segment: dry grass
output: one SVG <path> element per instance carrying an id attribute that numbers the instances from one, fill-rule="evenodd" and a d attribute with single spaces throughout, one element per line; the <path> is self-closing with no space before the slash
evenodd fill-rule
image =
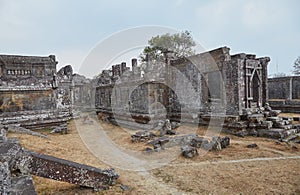
<path id="1" fill-rule="evenodd" d="M 42 178 L 38 177 L 34 177 L 35 186 L 39 194 L 130 194 L 169 194 L 177 191 L 194 194 L 300 194 L 300 177 L 299 179 L 300 167 L 300 159 L 277 160 L 267 161 L 257 161 L 234 163 L 217 163 L 220 162 L 238 159 L 273 157 L 300 156 L 300 151 L 287 144 L 281 143 L 277 143 L 273 140 L 262 138 L 258 138 L 250 137 L 242 138 L 231 136 L 232 144 L 226 149 L 219 152 L 210 152 L 203 156 L 199 156 L 193 159 L 186 159 L 179 156 L 167 166 L 152 170 L 149 174 L 144 175 L 137 172 L 117 169 L 117 171 L 121 176 L 117 185 L 106 191 L 96 193 L 89 189 L 85 189 L 78 186 Z M 69 134 L 61 135 L 52 135 L 46 130 L 42 132 L 49 135 L 50 139 L 44 139 L 27 135 L 9 134 L 10 137 L 18 137 L 22 145 L 31 150 L 50 155 L 101 168 L 108 168 L 111 166 L 102 162 L 90 153 L 83 143 L 77 132 L 74 121 L 69 124 Z M 134 133 L 132 131 L 105 123 L 101 123 L 102 127 L 113 142 L 129 149 L 137 151 L 141 151 L 146 147 L 143 143 L 133 144 L 130 140 L 130 134 Z M 192 132 L 196 132 L 201 135 L 205 135 L 207 129 L 203 128 L 196 128 L 192 126 L 185 126 L 177 130 L 181 133 Z M 122 183 L 131 187 L 129 191 L 123 192 L 120 187 L 121 182 Z M 245 146 L 252 143 L 255 143 L 260 147 L 256 149 L 250 149 Z M 90 128 L 94 128 L 92 124 Z"/>

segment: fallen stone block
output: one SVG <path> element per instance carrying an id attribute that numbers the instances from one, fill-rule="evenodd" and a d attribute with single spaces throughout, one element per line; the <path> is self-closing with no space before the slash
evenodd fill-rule
<path id="1" fill-rule="evenodd" d="M 248 135 L 249 135 L 249 132 L 246 130 L 240 130 L 242 131 L 238 131 L 232 134 L 238 137 L 242 137 L 243 138 Z"/>
<path id="2" fill-rule="evenodd" d="M 248 123 L 250 122 L 244 121 L 240 121 L 238 122 L 230 123 L 226 125 L 228 128 L 233 129 L 243 130 L 247 128 L 248 127 Z"/>
<path id="3" fill-rule="evenodd" d="M 226 137 L 221 138 L 221 145 L 222 149 L 227 148 L 230 144 L 230 138 L 228 136 L 224 136 Z"/>
<path id="4" fill-rule="evenodd" d="M 299 130 L 296 132 L 299 133 L 300 133 L 300 124 L 294 124 L 292 128 L 295 129 Z"/>
<path id="5" fill-rule="evenodd" d="M 273 116 L 271 117 L 267 117 L 266 120 L 268 121 L 272 121 L 273 123 L 282 121 L 282 118 L 275 116 L 276 117 Z"/>
<path id="6" fill-rule="evenodd" d="M 166 137 L 161 137 L 147 143 L 148 145 L 152 145 L 154 149 L 154 151 L 158 152 L 162 150 L 163 148 L 164 150 L 166 146 L 165 146 L 170 140 L 170 138 L 169 138 L 165 136 Z"/>
<path id="7" fill-rule="evenodd" d="M 7 162 L 10 172 L 14 172 L 14 174 L 20 174 L 24 176 L 32 174 L 42 177 L 58 180 L 96 189 L 108 189 L 110 186 L 115 184 L 119 176 L 114 169 L 103 170 L 93 167 L 58 158 L 30 151 L 24 150 L 16 139 L 8 139 L 5 141 L 0 142 L 0 162 Z M 16 178 L 15 183 L 16 189 L 20 189 L 19 184 L 22 181 L 26 183 L 30 182 L 28 178 Z M 28 188 L 29 191 L 32 188 Z"/>
<path id="8" fill-rule="evenodd" d="M 300 138 L 300 134 L 293 134 L 289 136 L 284 139 L 280 140 L 283 142 L 287 142 L 297 139 L 299 136 Z"/>
<path id="9" fill-rule="evenodd" d="M 190 143 L 191 146 L 193 147 L 200 148 L 205 150 L 214 151 L 219 151 L 229 146 L 230 144 L 230 138 L 226 136 L 227 137 L 214 136 L 210 142 L 208 139 L 199 137 L 193 138 Z"/>
<path id="10" fill-rule="evenodd" d="M 180 125 L 180 123 L 173 121 L 171 123 L 171 129 L 175 129 L 179 127 Z"/>
<path id="11" fill-rule="evenodd" d="M 186 135 L 177 136 L 167 139 L 169 140 L 168 143 L 164 144 L 166 145 L 166 147 L 180 146 L 190 145 L 192 139 L 198 136 L 195 134 L 190 134 Z"/>
<path id="12" fill-rule="evenodd" d="M 182 155 L 183 156 L 186 158 L 192 158 L 196 156 L 197 154 L 198 156 L 198 152 L 196 148 L 189 146 L 183 146 L 181 147 Z"/>
<path id="13" fill-rule="evenodd" d="M 50 133 L 52 134 L 55 133 L 67 134 L 68 132 L 67 124 L 64 124 L 57 126 L 53 128 L 52 129 Z"/>
<path id="14" fill-rule="evenodd" d="M 26 134 L 39 137 L 43 138 L 47 138 L 48 140 L 48 136 L 34 131 L 32 131 L 26 128 L 16 125 L 9 125 L 8 127 L 8 131 L 11 132 L 15 133 Z"/>
<path id="15" fill-rule="evenodd" d="M 130 190 L 130 187 L 122 184 L 121 183 L 120 188 L 123 190 L 121 191 L 126 191 Z"/>
<path id="16" fill-rule="evenodd" d="M 168 135 L 176 135 L 178 133 L 174 130 L 167 130 L 166 133 Z"/>
<path id="17" fill-rule="evenodd" d="M 258 136 L 261 137 L 265 137 L 275 139 L 281 139 L 285 137 L 284 132 L 286 130 L 282 129 L 276 129 L 274 128 L 269 130 L 265 129 L 265 130 L 263 129 L 258 131 Z"/>
<path id="18" fill-rule="evenodd" d="M 28 168 L 31 174 L 38 176 L 66 182 L 79 185 L 93 188 L 97 190 L 102 189 L 108 189 L 112 185 L 116 184 L 116 180 L 120 177 L 119 176 L 114 169 L 103 170 L 93 167 L 54 157 L 46 155 L 33 152 L 29 152 L 30 156 L 30 160 Z"/>
<path id="19" fill-rule="evenodd" d="M 248 135 L 251 136 L 257 137 L 258 135 L 258 131 L 255 129 L 252 129 L 248 130 Z"/>
<path id="20" fill-rule="evenodd" d="M 10 194 L 11 190 L 11 183 L 10 172 L 9 167 L 7 162 L 3 162 L 3 164 L 0 160 L 0 194 Z"/>
<path id="21" fill-rule="evenodd" d="M 190 144 L 192 147 L 201 148 L 202 145 L 209 144 L 209 140 L 205 138 L 201 137 L 195 137 L 194 139 L 193 137 Z"/>
<path id="22" fill-rule="evenodd" d="M 258 129 L 271 129 L 273 126 L 273 122 L 271 121 L 262 121 L 261 123 L 257 124 L 255 128 Z"/>
<path id="23" fill-rule="evenodd" d="M 273 123 L 273 127 L 276 128 L 281 128 L 285 126 L 285 122 L 282 120 L 283 121 L 278 121 Z"/>
<path id="24" fill-rule="evenodd" d="M 269 115 L 272 117 L 277 117 L 281 112 L 281 110 L 271 110 L 270 112 L 269 110 Z"/>
<path id="25" fill-rule="evenodd" d="M 33 195 L 37 194 L 35 190 L 34 183 L 32 177 L 29 175 L 22 175 L 24 176 L 12 177 L 11 182 L 11 194 L 20 195 L 18 194 L 27 195 Z"/>
<path id="26" fill-rule="evenodd" d="M 157 136 L 153 133 L 149 131 L 140 131 L 138 132 L 137 132 L 133 135 L 131 136 L 131 140 L 133 143 L 140 142 L 145 142 L 150 140 L 156 137 Z"/>
<path id="27" fill-rule="evenodd" d="M 262 114 L 253 114 L 248 116 L 248 121 L 254 123 L 259 123 L 264 120 L 264 115 Z"/>
<path id="28" fill-rule="evenodd" d="M 282 117 L 282 119 L 286 121 L 291 121 L 289 122 L 293 121 L 293 118 L 291 117 Z"/>
<path id="29" fill-rule="evenodd" d="M 218 136 L 214 136 L 212 139 L 211 145 L 211 149 L 209 150 L 216 151 L 221 151 L 222 149 L 221 142 L 221 138 Z"/>
<path id="30" fill-rule="evenodd" d="M 147 154 L 151 154 L 153 151 L 153 149 L 148 147 L 144 149 L 144 152 Z"/>
<path id="31" fill-rule="evenodd" d="M 258 148 L 258 145 L 255 143 L 251 144 L 250 144 L 245 147 L 249 148 Z"/>
<path id="32" fill-rule="evenodd" d="M 290 136 L 295 135 L 300 132 L 297 130 L 299 129 L 287 129 L 289 130 L 285 130 L 283 134 L 284 134 L 284 138 L 286 138 Z"/>

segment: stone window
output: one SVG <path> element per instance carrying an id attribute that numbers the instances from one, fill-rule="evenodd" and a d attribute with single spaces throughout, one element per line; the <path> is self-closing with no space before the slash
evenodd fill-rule
<path id="1" fill-rule="evenodd" d="M 13 70 L 9 69 L 8 71 L 7 69 L 7 75 L 30 75 L 31 73 L 31 71 L 29 70 Z"/>

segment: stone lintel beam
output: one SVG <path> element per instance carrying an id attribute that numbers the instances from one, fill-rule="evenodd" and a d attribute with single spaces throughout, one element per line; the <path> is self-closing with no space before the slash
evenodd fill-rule
<path id="1" fill-rule="evenodd" d="M 66 182 L 96 189 L 104 189 L 104 190 L 109 188 L 109 186 L 114 185 L 119 176 L 114 169 L 102 170 L 94 167 L 81 164 L 47 155 L 36 153 L 28 150 L 31 159 L 30 161 L 29 170 L 31 174 L 42 177 Z"/>
<path id="2" fill-rule="evenodd" d="M 0 162 L 5 163 L 9 170 L 14 173 L 21 176 L 29 176 L 22 179 L 23 183 L 27 183 L 30 174 L 55 180 L 62 181 L 87 187 L 93 188 L 97 190 L 102 189 L 108 189 L 110 186 L 115 184 L 119 176 L 114 169 L 103 170 L 90 166 L 85 165 L 62 159 L 47 155 L 41 154 L 23 149 L 19 144 L 18 140 L 10 138 L 11 139 L 6 139 L 5 130 L 0 128 Z M 1 179 L 3 175 L 1 170 L 4 170 L 4 165 L 0 164 L 0 184 L 2 179 Z M 16 190 L 20 188 L 19 182 L 15 182 L 17 187 L 16 186 Z M 2 192 L 6 189 L 1 189 Z M 13 180 L 16 181 L 21 181 L 19 180 Z"/>

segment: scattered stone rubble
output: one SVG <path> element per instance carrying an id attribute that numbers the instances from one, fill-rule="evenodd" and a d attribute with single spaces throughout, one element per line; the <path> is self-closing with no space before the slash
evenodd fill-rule
<path id="1" fill-rule="evenodd" d="M 149 131 L 140 131 L 136 132 L 133 136 L 132 134 L 131 139 L 133 143 L 142 142 L 148 142 L 146 143 L 154 148 L 147 147 L 145 150 L 146 153 L 150 154 L 154 151 L 158 152 L 165 149 L 176 146 L 181 146 L 182 154 L 184 157 L 191 158 L 198 154 L 197 148 L 206 150 L 211 151 L 219 151 L 229 146 L 230 144 L 230 138 L 226 136 L 226 137 L 213 136 L 211 139 L 200 137 L 195 134 L 181 135 L 166 136 L 159 137 L 155 134 Z"/>
<path id="2" fill-rule="evenodd" d="M 131 137 L 131 141 L 134 143 L 141 142 L 145 142 L 151 140 L 156 137 L 157 137 L 156 134 L 153 133 L 149 131 L 139 131 L 137 132 L 133 135 Z"/>
<path id="3" fill-rule="evenodd" d="M 255 143 L 251 144 L 250 144 L 245 147 L 249 148 L 258 148 L 258 145 Z"/>
<path id="4" fill-rule="evenodd" d="M 183 146 L 181 147 L 182 155 L 183 156 L 186 158 L 192 158 L 196 156 L 197 154 L 198 156 L 198 152 L 196 148 L 195 147 L 187 146 Z"/>
<path id="5" fill-rule="evenodd" d="M 31 176 L 31 174 L 38 176 L 66 182 L 92 188 L 96 190 L 102 189 L 106 189 L 115 184 L 119 176 L 114 169 L 103 170 L 93 167 L 58 158 L 52 156 L 41 154 L 23 149 L 20 145 L 17 139 L 6 139 L 6 131 L 1 125 L 0 130 L 0 194 L 6 195 L 7 194 L 36 194 Z"/>
<path id="6" fill-rule="evenodd" d="M 67 123 L 64 123 L 58 126 L 53 127 L 50 133 L 53 134 L 54 133 L 67 134 L 68 132 Z"/>
<path id="7" fill-rule="evenodd" d="M 260 110 L 245 110 L 246 115 L 241 116 L 240 120 L 236 121 L 232 121 L 225 124 L 223 130 L 224 132 L 236 135 L 242 137 L 250 135 L 251 136 L 266 137 L 274 139 L 284 140 L 289 137 L 297 135 L 300 131 L 300 124 L 293 124 L 293 118 L 287 117 L 280 117 L 279 115 L 281 111 L 271 109 L 268 104 L 265 108 L 261 108 Z"/>

